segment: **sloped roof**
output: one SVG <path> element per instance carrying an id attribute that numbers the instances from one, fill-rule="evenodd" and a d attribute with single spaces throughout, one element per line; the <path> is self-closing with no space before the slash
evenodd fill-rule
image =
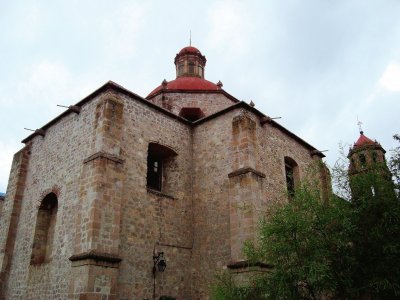
<path id="1" fill-rule="evenodd" d="M 358 139 L 355 143 L 354 146 L 362 146 L 368 144 L 378 144 L 377 142 L 370 139 L 364 135 L 363 131 L 360 132 L 360 137 Z"/>

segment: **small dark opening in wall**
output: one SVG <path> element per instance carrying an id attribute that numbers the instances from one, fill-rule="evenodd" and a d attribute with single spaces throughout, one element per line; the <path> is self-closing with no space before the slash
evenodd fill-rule
<path id="1" fill-rule="evenodd" d="M 360 164 L 362 168 L 365 168 L 366 166 L 366 158 L 364 154 L 360 154 L 359 157 Z"/>
<path id="2" fill-rule="evenodd" d="M 289 197 L 293 197 L 295 193 L 295 189 L 297 184 L 298 184 L 298 176 L 299 178 L 298 170 L 298 166 L 296 162 L 291 158 L 289 157 L 285 157 L 284 159 L 285 167 L 286 185 L 289 196 Z"/>
<path id="3" fill-rule="evenodd" d="M 180 112 L 179 115 L 180 116 L 192 122 L 193 122 L 204 117 L 205 115 L 200 108 L 196 107 L 183 107 Z"/>
<path id="4" fill-rule="evenodd" d="M 163 174 L 164 162 L 167 158 L 178 155 L 175 151 L 170 148 L 157 143 L 150 143 L 148 148 L 147 167 L 147 187 L 153 190 L 162 191 L 162 182 Z"/>

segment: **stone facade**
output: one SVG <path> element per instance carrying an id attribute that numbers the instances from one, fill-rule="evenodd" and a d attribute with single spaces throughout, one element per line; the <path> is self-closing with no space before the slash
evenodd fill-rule
<path id="1" fill-rule="evenodd" d="M 216 271 L 229 267 L 238 275 L 247 268 L 241 249 L 244 241 L 254 238 L 258 220 L 269 203 L 276 200 L 286 201 L 285 156 L 295 161 L 299 177 L 303 176 L 308 166 L 324 156 L 317 150 L 251 106 L 237 100 L 221 89 L 209 90 L 168 90 L 144 99 L 112 82 L 109 82 L 25 139 L 25 147 L 15 155 L 3 208 L 0 217 L 0 299 L 152 299 L 165 295 L 181 299 L 209 299 L 209 286 Z M 200 108 L 205 116 L 190 121 L 178 115 L 182 107 Z M 161 251 L 168 264 L 164 272 L 153 272 L 154 258 Z M 160 189 L 149 188 L 149 178 L 153 167 L 160 180 Z M 259 270 L 268 266 L 260 262 Z M 45 201 L 51 194 L 52 204 Z"/>
<path id="2" fill-rule="evenodd" d="M 0 195 L 0 215 L 1 217 L 1 213 L 5 198 L 5 196 L 4 195 Z"/>

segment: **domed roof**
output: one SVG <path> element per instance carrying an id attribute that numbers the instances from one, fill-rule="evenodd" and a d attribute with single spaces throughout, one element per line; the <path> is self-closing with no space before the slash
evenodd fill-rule
<path id="1" fill-rule="evenodd" d="M 186 47 L 185 47 L 180 50 L 179 55 L 184 54 L 190 54 L 188 53 L 196 54 L 200 54 L 201 56 L 201 52 L 196 48 L 192 46 L 188 46 Z"/>
<path id="2" fill-rule="evenodd" d="M 219 86 L 207 80 L 197 77 L 180 77 L 176 79 L 162 84 L 152 91 L 146 98 L 150 97 L 162 90 L 173 91 L 194 91 L 198 90 L 207 91 L 213 91 L 220 90 Z"/>

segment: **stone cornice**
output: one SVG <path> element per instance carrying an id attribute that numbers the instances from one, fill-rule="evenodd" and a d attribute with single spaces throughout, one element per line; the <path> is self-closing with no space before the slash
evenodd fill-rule
<path id="1" fill-rule="evenodd" d="M 112 161 L 116 163 L 121 164 L 125 161 L 124 160 L 115 155 L 102 151 L 100 151 L 90 156 L 83 161 L 84 164 L 96 159 L 101 158 L 103 158 Z"/>
<path id="2" fill-rule="evenodd" d="M 84 252 L 79 254 L 75 254 L 70 257 L 69 260 L 73 262 L 75 261 L 88 260 L 92 260 L 104 262 L 114 263 L 118 263 L 123 259 L 118 256 L 119 255 L 113 254 L 100 252 L 95 250 L 91 250 L 91 251 Z"/>
<path id="3" fill-rule="evenodd" d="M 253 174 L 262 178 L 265 178 L 266 176 L 265 174 L 250 167 L 244 167 L 246 168 L 241 168 L 228 174 L 228 177 L 231 178 L 236 176 L 243 175 L 249 173 L 253 173 Z"/>

